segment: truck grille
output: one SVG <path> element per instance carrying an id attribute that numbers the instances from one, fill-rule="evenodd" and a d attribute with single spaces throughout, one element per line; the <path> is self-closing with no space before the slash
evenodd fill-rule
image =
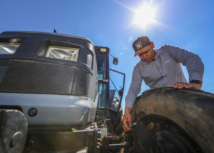
<path id="1" fill-rule="evenodd" d="M 57 94 L 68 95 L 87 96 L 91 75 L 89 71 L 85 69 L 77 67 L 58 64 L 29 60 L 6 59 L 8 60 L 0 60 L 0 92 L 24 93 L 47 94 Z"/>
<path id="2" fill-rule="evenodd" d="M 3 78 L 4 77 L 6 72 L 7 72 L 8 68 L 8 66 L 0 66 L 0 84 L 2 82 Z"/>

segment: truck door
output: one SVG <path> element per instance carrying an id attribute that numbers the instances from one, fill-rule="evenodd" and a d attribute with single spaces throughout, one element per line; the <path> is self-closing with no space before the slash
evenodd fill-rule
<path id="1" fill-rule="evenodd" d="M 102 119 L 106 119 L 109 118 L 113 120 L 117 120 L 118 115 L 122 100 L 125 80 L 125 74 L 114 70 L 109 68 L 109 48 L 105 47 L 100 47 L 96 46 L 95 48 L 96 54 L 97 63 L 98 75 L 98 90 L 99 94 L 98 105 L 97 110 L 98 108 L 99 115 Z"/>
<path id="2" fill-rule="evenodd" d="M 108 48 L 104 48 L 107 50 L 104 52 L 100 51 L 101 48 L 99 47 L 95 47 L 97 63 L 98 79 L 98 88 L 99 96 L 97 110 L 98 108 L 99 116 L 102 118 L 100 119 L 104 119 L 109 118 L 109 83 L 109 59 Z"/>

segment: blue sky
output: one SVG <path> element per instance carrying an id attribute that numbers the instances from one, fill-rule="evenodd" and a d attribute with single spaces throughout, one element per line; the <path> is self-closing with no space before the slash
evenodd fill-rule
<path id="1" fill-rule="evenodd" d="M 214 0 L 208 0 L 203 1 L 199 0 L 162 0 L 144 1 L 144 2 L 151 3 L 151 7 L 156 8 L 155 16 L 154 18 L 157 22 L 150 24 L 145 28 L 137 24 L 133 24 L 136 13 L 135 12 L 143 3 L 143 0 L 58 0 L 6 0 L 0 0 L 1 7 L 0 12 L 1 16 L 0 21 L 0 33 L 4 31 L 37 31 L 52 32 L 54 28 L 60 33 L 81 36 L 89 38 L 96 46 L 105 46 L 110 48 L 110 53 L 119 58 L 119 64 L 116 66 L 110 63 L 110 67 L 121 72 L 126 73 L 125 95 L 127 94 L 131 79 L 133 67 L 139 61 L 139 57 L 134 57 L 134 52 L 132 48 L 132 42 L 139 36 L 147 35 L 155 44 L 155 48 L 159 48 L 161 45 L 168 44 L 180 47 L 188 50 L 199 55 L 204 63 L 205 67 L 204 80 L 202 90 L 214 93 L 214 73 L 213 69 L 214 61 L 213 59 L 214 55 L 213 47 L 214 39 L 214 34 L 213 30 L 214 24 Z M 143 82 L 142 87 L 142 92 L 149 89 Z M 183 66 L 185 75 L 188 80 L 188 74 L 185 67 Z M 125 98 L 124 96 L 122 106 L 124 109 L 125 103 Z"/>

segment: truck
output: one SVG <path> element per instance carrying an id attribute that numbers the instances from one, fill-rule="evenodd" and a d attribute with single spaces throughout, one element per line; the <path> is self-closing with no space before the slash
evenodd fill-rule
<path id="1" fill-rule="evenodd" d="M 134 107 L 131 113 L 132 117 L 131 131 L 127 132 L 123 132 L 122 121 L 123 116 L 121 106 L 125 84 L 125 74 L 121 72 L 109 68 L 109 63 L 111 54 L 108 47 L 96 46 L 87 38 L 63 34 L 43 32 L 29 32 L 7 31 L 0 34 L 0 153 L 7 153 L 97 153 L 114 152 L 135 153 L 139 152 L 148 153 L 209 153 L 214 152 L 214 94 L 200 90 L 190 89 L 176 89 L 167 87 L 144 91 L 141 96 L 137 97 Z M 117 65 L 119 59 L 113 56 L 113 64 Z M 116 78 L 112 73 L 120 75 L 120 79 Z M 121 82 L 121 86 L 118 88 L 116 82 Z"/>

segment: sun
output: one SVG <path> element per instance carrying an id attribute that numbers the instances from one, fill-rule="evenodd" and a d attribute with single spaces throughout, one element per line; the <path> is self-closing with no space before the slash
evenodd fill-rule
<path id="1" fill-rule="evenodd" d="M 155 9 L 150 7 L 149 5 L 143 5 L 140 9 L 135 11 L 136 13 L 135 17 L 135 21 L 134 22 L 139 25 L 145 28 L 147 26 L 153 22 L 154 21 Z"/>

